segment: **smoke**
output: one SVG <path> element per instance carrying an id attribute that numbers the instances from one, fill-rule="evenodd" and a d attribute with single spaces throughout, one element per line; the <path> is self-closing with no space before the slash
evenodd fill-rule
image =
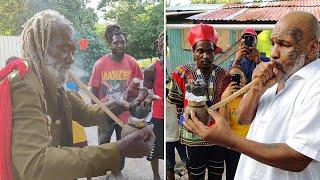
<path id="1" fill-rule="evenodd" d="M 80 80 L 89 75 L 89 72 L 85 71 L 82 67 L 83 67 L 81 61 L 76 58 L 75 57 L 74 62 L 71 67 L 71 70 L 70 71 Z M 91 104 L 91 99 L 80 89 L 78 93 L 79 93 L 79 94 L 82 98 L 86 104 Z M 89 86 L 87 86 L 87 89 L 89 89 Z"/>
<path id="2" fill-rule="evenodd" d="M 81 79 L 85 77 L 90 76 L 89 72 L 85 71 L 82 67 L 83 67 L 81 61 L 76 59 L 75 58 L 74 62 L 71 67 L 71 72 L 73 72 L 78 79 Z"/>

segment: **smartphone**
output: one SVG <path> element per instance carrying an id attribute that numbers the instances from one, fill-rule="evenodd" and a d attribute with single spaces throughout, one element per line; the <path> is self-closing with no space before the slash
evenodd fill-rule
<path id="1" fill-rule="evenodd" d="M 245 45 L 249 47 L 252 47 L 253 45 L 254 40 L 254 36 L 252 35 L 244 35 L 243 37 L 245 41 L 244 42 Z"/>
<path id="2" fill-rule="evenodd" d="M 240 74 L 232 74 L 231 77 L 231 82 L 236 82 L 237 85 L 240 85 Z"/>

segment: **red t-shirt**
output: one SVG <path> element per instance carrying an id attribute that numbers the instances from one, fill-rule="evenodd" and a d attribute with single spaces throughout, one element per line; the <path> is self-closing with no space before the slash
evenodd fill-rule
<path id="1" fill-rule="evenodd" d="M 164 119 L 164 72 L 163 68 L 162 68 L 159 60 L 157 60 L 155 66 L 156 64 L 155 72 L 156 70 L 155 79 L 153 85 L 153 90 L 155 95 L 157 95 L 161 97 L 161 100 L 155 101 L 153 101 L 152 106 L 152 117 L 159 119 Z"/>
<path id="2" fill-rule="evenodd" d="M 123 60 L 119 62 L 112 61 L 110 55 L 105 55 L 95 62 L 92 73 L 89 83 L 90 86 L 99 88 L 99 98 L 102 102 L 106 102 L 113 99 L 119 99 L 124 97 L 124 94 L 128 86 L 132 79 L 136 77 L 142 80 L 143 78 L 142 74 L 137 62 L 132 56 L 125 54 Z M 130 113 L 126 112 L 118 116 L 122 121 L 126 123 Z"/>

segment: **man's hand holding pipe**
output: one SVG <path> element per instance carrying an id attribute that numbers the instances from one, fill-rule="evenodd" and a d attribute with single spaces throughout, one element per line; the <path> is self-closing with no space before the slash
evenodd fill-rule
<path id="1" fill-rule="evenodd" d="M 256 79 L 257 78 L 259 80 L 252 88 L 257 92 L 262 95 L 266 90 L 278 82 L 279 82 L 282 76 L 282 72 L 281 70 L 276 67 L 278 67 L 276 62 L 275 61 L 272 61 L 268 62 L 263 62 L 258 65 L 257 66 L 253 72 L 252 79 Z"/>
<path id="2" fill-rule="evenodd" d="M 214 111 L 208 110 L 209 115 L 211 116 L 214 122 L 214 124 L 213 125 L 209 127 L 205 125 L 200 121 L 199 121 L 194 112 L 195 111 L 191 111 L 191 115 L 188 117 L 185 116 L 186 121 L 185 119 L 184 125 L 187 129 L 200 136 L 202 139 L 220 146 L 228 147 L 232 146 L 233 142 L 233 135 L 229 126 L 226 120 L 218 113 Z"/>
<path id="3" fill-rule="evenodd" d="M 140 130 L 126 136 L 117 142 L 119 144 L 120 154 L 122 157 L 135 158 L 141 158 L 148 155 L 152 149 L 154 144 L 155 138 L 155 136 L 153 132 L 153 125 L 149 125 L 141 129 Z"/>

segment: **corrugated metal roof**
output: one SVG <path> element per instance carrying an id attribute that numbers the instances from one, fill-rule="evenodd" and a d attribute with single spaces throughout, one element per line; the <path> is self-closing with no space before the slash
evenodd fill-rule
<path id="1" fill-rule="evenodd" d="M 168 7 L 166 9 L 167 12 L 178 11 L 203 11 L 214 10 L 222 7 L 223 6 L 225 5 L 223 4 L 192 4 L 188 5 L 184 5 Z"/>
<path id="2" fill-rule="evenodd" d="M 235 4 L 229 4 L 213 12 L 209 12 L 195 15 L 186 19 L 196 20 L 209 21 L 236 21 L 245 22 L 268 21 L 273 22 L 278 21 L 281 17 L 290 12 L 300 10 L 309 12 L 314 14 L 320 22 L 320 0 L 294 0 L 292 1 L 285 1 L 269 2 L 257 3 Z"/>
<path id="3" fill-rule="evenodd" d="M 287 1 L 269 1 L 258 3 L 239 3 L 227 4 L 222 8 L 250 8 L 276 7 L 312 7 L 319 6 L 319 0 L 289 0 Z"/>
<path id="4" fill-rule="evenodd" d="M 188 18 L 186 19 L 199 20 L 222 20 L 227 17 L 235 13 L 236 13 L 242 9 L 236 8 L 233 9 L 220 9 L 213 12 L 208 12 L 195 15 Z"/>

